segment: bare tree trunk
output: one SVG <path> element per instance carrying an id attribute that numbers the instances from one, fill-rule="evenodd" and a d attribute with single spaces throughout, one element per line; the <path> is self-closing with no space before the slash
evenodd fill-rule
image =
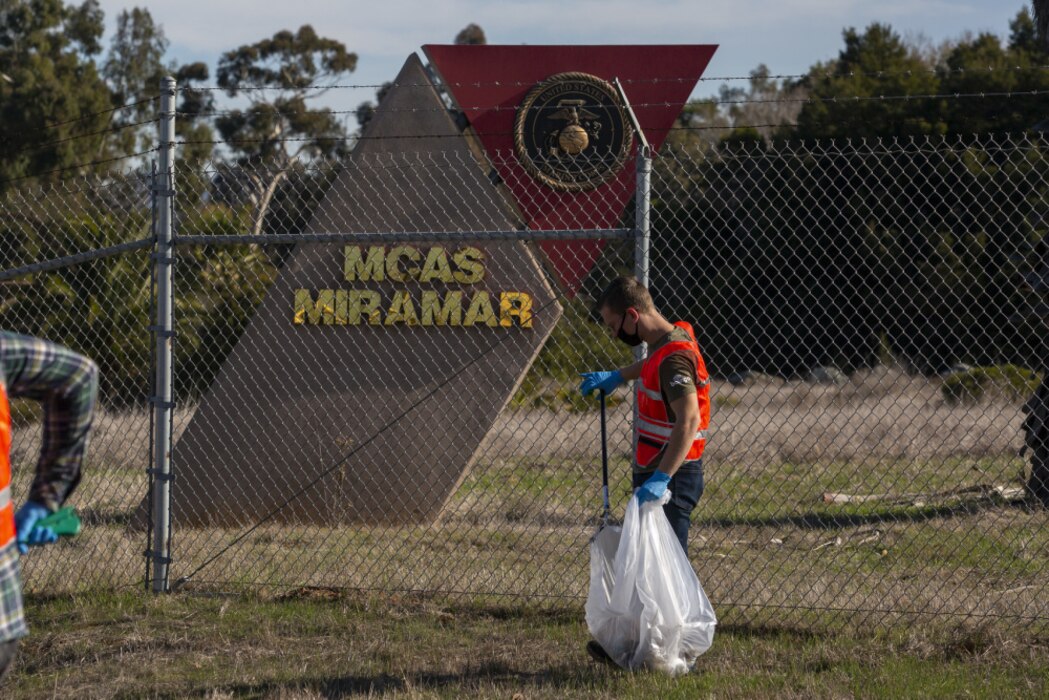
<path id="1" fill-rule="evenodd" d="M 1046 48 L 1049 48 L 1049 0 L 1032 0 L 1032 8 L 1038 36 Z"/>
<path id="2" fill-rule="evenodd" d="M 265 218 L 274 195 L 278 186 L 287 176 L 287 169 L 281 169 L 276 174 L 269 182 L 262 192 L 256 207 L 252 231 L 252 235 L 258 235 L 262 233 Z"/>

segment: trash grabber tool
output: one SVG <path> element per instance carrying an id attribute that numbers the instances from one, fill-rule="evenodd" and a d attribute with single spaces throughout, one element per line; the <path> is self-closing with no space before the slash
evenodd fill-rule
<path id="1" fill-rule="evenodd" d="M 606 420 L 606 394 L 604 390 L 600 390 L 599 394 L 600 404 L 600 421 L 601 443 L 602 467 L 603 485 L 602 483 L 603 501 L 603 510 L 601 520 L 602 527 L 608 524 L 611 515 L 609 491 Z"/>

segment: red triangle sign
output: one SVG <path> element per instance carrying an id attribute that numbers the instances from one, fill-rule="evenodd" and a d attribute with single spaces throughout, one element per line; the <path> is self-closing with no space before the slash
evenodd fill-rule
<path id="1" fill-rule="evenodd" d="M 550 78 L 564 74 L 585 74 L 609 83 L 618 77 L 652 149 L 658 150 L 717 48 L 713 45 L 633 45 L 575 46 L 425 45 L 423 49 L 483 145 L 504 183 L 513 195 L 531 230 L 616 228 L 628 200 L 634 195 L 633 149 L 617 161 L 622 167 L 581 186 L 545 179 L 541 168 L 529 167 L 521 158 L 522 139 L 527 139 L 528 125 L 518 120 L 522 105 L 529 99 L 534 109 L 547 109 L 546 114 L 561 114 L 562 124 L 580 124 L 581 150 L 603 138 L 606 145 L 614 140 L 615 124 L 600 133 L 601 122 L 587 101 L 587 91 L 593 89 L 600 104 L 601 89 L 588 84 L 589 76 L 571 86 L 552 85 Z M 596 241 L 550 242 L 541 244 L 568 295 L 574 295 L 599 255 L 603 242 Z M 556 141 L 557 137 L 540 133 L 535 139 L 554 138 L 552 150 L 576 154 L 571 141 Z M 558 93 L 583 99 L 557 100 Z M 579 121 L 589 114 L 595 117 L 594 122 Z M 540 83 L 553 86 L 548 91 Z"/>

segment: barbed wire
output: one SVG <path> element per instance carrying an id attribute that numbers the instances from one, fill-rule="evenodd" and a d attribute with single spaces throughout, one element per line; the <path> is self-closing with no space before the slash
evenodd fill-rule
<path id="1" fill-rule="evenodd" d="M 443 133 L 439 134 L 412 134 L 372 136 L 350 134 L 343 136 L 297 137 L 277 139 L 259 138 L 232 139 L 228 140 L 215 139 L 185 140 L 175 141 L 173 145 L 230 145 L 256 143 L 302 143 L 307 142 L 326 143 L 330 142 L 415 140 L 432 139 L 452 139 L 463 138 L 461 133 L 452 134 Z M 795 128 L 799 124 L 789 121 L 754 124 L 714 124 L 689 126 L 685 125 L 646 128 L 645 132 L 681 132 L 702 131 L 782 128 Z M 516 132 L 494 132 L 484 131 L 476 133 L 480 136 L 514 136 Z"/>
<path id="2" fill-rule="evenodd" d="M 1025 131 L 1001 131 L 993 133 L 897 135 L 864 137 L 802 138 L 778 138 L 773 141 L 761 141 L 717 144 L 716 148 L 725 155 L 741 159 L 760 158 L 764 159 L 796 157 L 794 147 L 823 148 L 825 154 L 844 153 L 840 149 L 861 149 L 864 154 L 913 153 L 937 153 L 944 147 L 965 149 L 978 141 L 988 151 L 1004 149 L 996 140 L 1000 138 L 1018 138 L 1031 146 L 1042 139 Z M 376 157 L 382 170 L 407 169 L 448 168 L 449 162 L 416 158 L 421 155 L 431 157 L 434 153 L 423 151 L 414 151 L 397 155 L 385 154 Z M 285 166 L 265 165 L 272 172 L 321 172 L 345 166 L 343 158 L 319 157 L 304 159 L 299 156 Z M 712 129 L 726 130 L 770 128 L 795 126 L 791 124 L 742 124 L 691 128 L 681 127 L 672 130 L 688 131 Z M 244 166 L 220 161 L 212 161 L 202 166 L 187 166 L 195 170 L 208 173 L 222 173 Z M 517 155 L 510 148 L 489 155 L 495 160 L 491 163 L 494 167 L 516 162 Z M 673 159 L 680 145 L 667 143 L 657 152 Z M 692 147 L 707 149 L 709 145 L 692 144 L 684 146 L 686 151 Z M 462 136 L 442 134 L 428 138 L 457 138 Z M 395 139 L 399 137 L 375 137 Z"/>
<path id="3" fill-rule="evenodd" d="M 60 122 L 56 122 L 46 123 L 35 131 L 40 131 L 76 123 L 97 116 L 135 107 L 159 100 L 159 94 L 143 100 L 127 103 L 123 105 L 102 110 L 86 114 L 76 118 Z"/>
<path id="4" fill-rule="evenodd" d="M 52 174 L 99 165 L 125 160 L 148 154 L 159 150 L 156 146 L 139 152 L 128 154 L 106 159 L 102 159 L 83 163 L 79 163 L 46 171 L 39 172 L 6 179 L 0 180 L 0 185 L 41 177 Z"/>
<path id="5" fill-rule="evenodd" d="M 719 100 L 699 100 L 680 105 L 676 103 L 639 103 L 634 107 L 655 106 L 665 107 L 676 106 L 758 104 L 781 103 L 799 104 L 818 103 L 839 103 L 850 104 L 873 101 L 901 101 L 933 99 L 962 99 L 1013 98 L 1048 95 L 1049 91 L 1036 89 L 1021 91 L 962 93 L 937 93 L 910 95 L 863 95 L 820 97 L 790 97 L 759 99 Z M 258 143 L 326 143 L 371 140 L 416 140 L 440 138 L 459 138 L 460 134 L 406 134 L 377 136 L 355 135 L 324 137 L 223 139 L 187 139 L 175 141 L 173 145 L 230 145 Z M 661 128 L 650 128 L 645 131 L 656 132 L 757 129 L 797 126 L 788 122 L 762 124 L 676 126 Z M 138 153 L 84 163 L 0 181 L 0 184 L 17 181 L 83 167 L 89 167 L 134 157 L 155 151 L 155 147 Z M 78 135 L 46 144 L 35 145 L 18 151 L 22 152 L 72 140 L 147 124 L 156 120 L 143 121 L 110 129 Z M 178 113 L 187 116 L 216 115 L 226 113 L 237 113 L 237 110 Z M 419 112 L 446 111 L 441 107 L 386 111 Z M 515 136 L 514 132 L 481 132 L 482 136 Z M 318 110 L 314 112 L 333 114 L 349 114 L 357 111 L 344 110 L 336 111 Z M 516 108 L 501 108 L 497 106 L 494 110 L 516 111 Z M 147 100 L 123 106 L 124 108 L 151 101 Z M 113 108 L 107 113 L 122 108 Z"/>
<path id="6" fill-rule="evenodd" d="M 687 102 L 684 106 L 695 105 L 765 104 L 774 103 L 849 103 L 873 101 L 901 101 L 925 99 L 965 99 L 1008 98 L 1045 95 L 1049 93 L 1049 89 L 1033 89 L 995 92 L 903 94 L 895 95 L 855 95 L 820 97 L 790 97 L 776 98 L 725 100 L 699 100 Z"/>
<path id="7" fill-rule="evenodd" d="M 125 129 L 132 128 L 148 124 L 156 123 L 157 119 L 153 118 L 137 122 L 131 123 L 96 131 L 83 133 L 44 143 L 36 144 L 24 147 L 13 152 L 13 154 L 18 154 L 26 152 L 41 150 L 48 147 L 85 138 L 112 133 L 117 133 Z"/>
<path id="8" fill-rule="evenodd" d="M 274 109 L 264 109 L 269 105 L 259 105 L 266 114 L 285 117 L 309 115 L 340 115 L 357 114 L 359 109 L 345 110 L 329 110 L 325 109 L 291 112 Z M 176 112 L 176 116 L 182 116 L 190 119 L 205 116 L 241 115 L 248 112 L 245 110 L 214 110 L 195 112 Z M 377 113 L 424 113 L 447 112 L 448 108 L 438 107 L 426 108 L 384 109 L 380 107 L 375 108 Z M 470 111 L 517 112 L 517 107 L 470 107 L 458 109 L 460 111 Z M 661 103 L 653 103 L 631 104 L 631 107 L 684 107 L 694 103 L 665 102 Z M 534 105 L 528 108 L 535 111 L 550 110 L 564 110 L 563 106 Z"/>
<path id="9" fill-rule="evenodd" d="M 889 71 L 846 71 L 842 72 L 830 71 L 813 71 L 797 74 L 763 74 L 740 76 L 724 76 L 700 77 L 699 82 L 723 82 L 761 80 L 800 80 L 808 78 L 820 78 L 824 79 L 866 77 L 876 78 L 911 77 L 918 75 L 957 75 L 1049 71 L 1049 64 L 1045 65 L 1040 64 L 1032 66 L 1014 66 L 996 67 L 992 66 L 968 68 L 931 68 L 923 70 Z"/>
<path id="10" fill-rule="evenodd" d="M 748 75 L 668 77 L 638 78 L 619 78 L 622 84 L 644 84 L 747 81 L 756 80 L 799 80 L 809 78 L 843 78 L 866 77 L 876 78 L 911 77 L 918 75 L 952 75 L 1006 73 L 1049 71 L 1049 63 L 1029 66 L 993 66 L 962 68 L 935 67 L 922 70 L 888 71 L 811 71 L 804 73 L 785 73 Z M 237 86 L 236 92 L 273 90 L 277 91 L 298 90 L 357 89 L 408 88 L 471 87 L 533 87 L 538 81 L 482 81 L 426 83 L 398 83 L 392 81 L 379 84 L 347 84 L 288 86 L 273 85 L 253 86 Z M 176 88 L 180 91 L 227 91 L 231 88 L 216 86 L 187 86 Z"/>
<path id="11" fill-rule="evenodd" d="M 995 92 L 899 94 L 887 95 L 851 95 L 820 97 L 789 97 L 725 99 L 703 99 L 684 102 L 661 102 L 631 103 L 631 108 L 661 107 L 680 107 L 761 104 L 781 104 L 850 103 L 876 101 L 899 101 L 937 99 L 978 99 L 997 98 L 1008 99 L 1049 95 L 1049 89 L 1032 89 Z M 265 112 L 281 116 L 298 116 L 316 114 L 338 115 L 356 114 L 359 110 L 306 110 L 294 112 L 282 111 L 278 109 L 266 110 L 267 105 L 261 105 Z M 247 110 L 210 110 L 194 112 L 176 112 L 176 116 L 191 118 L 240 114 L 245 114 Z M 428 113 L 450 111 L 443 107 L 393 109 L 382 109 L 381 104 L 374 109 L 382 113 Z M 460 106 L 457 111 L 470 112 L 517 112 L 520 108 L 496 106 Z M 561 110 L 565 107 L 552 105 L 535 105 L 527 108 L 531 110 Z"/>
<path id="12" fill-rule="evenodd" d="M 440 134 L 413 134 L 372 136 L 360 135 L 301 137 L 274 139 L 267 138 L 223 139 L 191 139 L 174 141 L 173 145 L 229 145 L 259 143 L 297 143 L 312 142 L 321 143 L 351 141 L 384 141 L 438 139 L 458 139 L 463 137 L 461 133 L 450 134 L 442 133 Z M 797 124 L 787 123 L 771 124 L 728 125 L 678 126 L 646 129 L 646 132 L 657 132 L 719 130 L 730 130 L 748 128 L 756 128 L 793 127 Z M 514 132 L 477 132 L 482 136 L 515 136 Z"/>

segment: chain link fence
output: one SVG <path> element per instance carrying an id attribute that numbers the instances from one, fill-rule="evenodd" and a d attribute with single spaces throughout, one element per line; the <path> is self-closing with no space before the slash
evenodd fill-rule
<path id="1" fill-rule="evenodd" d="M 445 150 L 267 167 L 175 167 L 172 510 L 169 579 L 173 588 L 202 591 L 264 589 L 286 593 L 312 587 L 578 604 L 588 587 L 588 541 L 602 509 L 598 403 L 578 396 L 578 372 L 627 365 L 632 356 L 594 321 L 591 301 L 613 277 L 635 270 L 634 193 L 609 190 L 600 231 L 561 193 L 533 186 L 535 201 L 515 201 L 505 175 L 514 155 Z M 671 140 L 652 161 L 650 287 L 665 316 L 692 322 L 714 380 L 705 492 L 693 516 L 690 559 L 723 621 L 847 619 L 878 626 L 931 616 L 1045 622 L 1049 515 L 1025 493 L 1029 467 L 1021 454 L 1023 403 L 1041 380 L 1043 325 L 1016 284 L 1024 255 L 1044 234 L 1049 165 L 1040 136 L 1000 136 L 698 146 Z M 101 408 L 75 504 L 86 523 L 81 537 L 25 558 L 25 581 L 31 592 L 137 586 L 148 576 L 153 338 L 152 224 L 157 215 L 148 171 L 7 194 L 1 205 L 0 327 L 58 340 L 95 358 L 103 372 Z M 608 404 L 612 507 L 621 514 L 630 493 L 632 402 L 622 388 Z M 27 489 L 39 444 L 39 415 L 16 405 L 15 496 Z M 548 234 L 524 229 L 522 210 L 544 210 Z M 433 339 L 431 363 L 416 346 L 427 333 Z"/>
<path id="2" fill-rule="evenodd" d="M 142 539 L 127 533 L 131 513 L 146 488 L 151 449 L 148 403 L 152 381 L 152 298 L 150 250 L 153 246 L 151 176 L 147 170 L 124 175 L 70 179 L 56 185 L 12 190 L 0 199 L 0 328 L 60 342 L 95 359 L 100 368 L 100 404 L 84 466 L 84 479 L 70 502 L 77 507 L 85 528 L 72 545 L 64 542 L 52 548 L 41 548 L 21 561 L 27 590 L 58 591 L 133 585 L 145 575 Z M 42 445 L 43 429 L 40 405 L 28 400 L 13 400 L 12 491 L 19 503 L 28 492 Z"/>

